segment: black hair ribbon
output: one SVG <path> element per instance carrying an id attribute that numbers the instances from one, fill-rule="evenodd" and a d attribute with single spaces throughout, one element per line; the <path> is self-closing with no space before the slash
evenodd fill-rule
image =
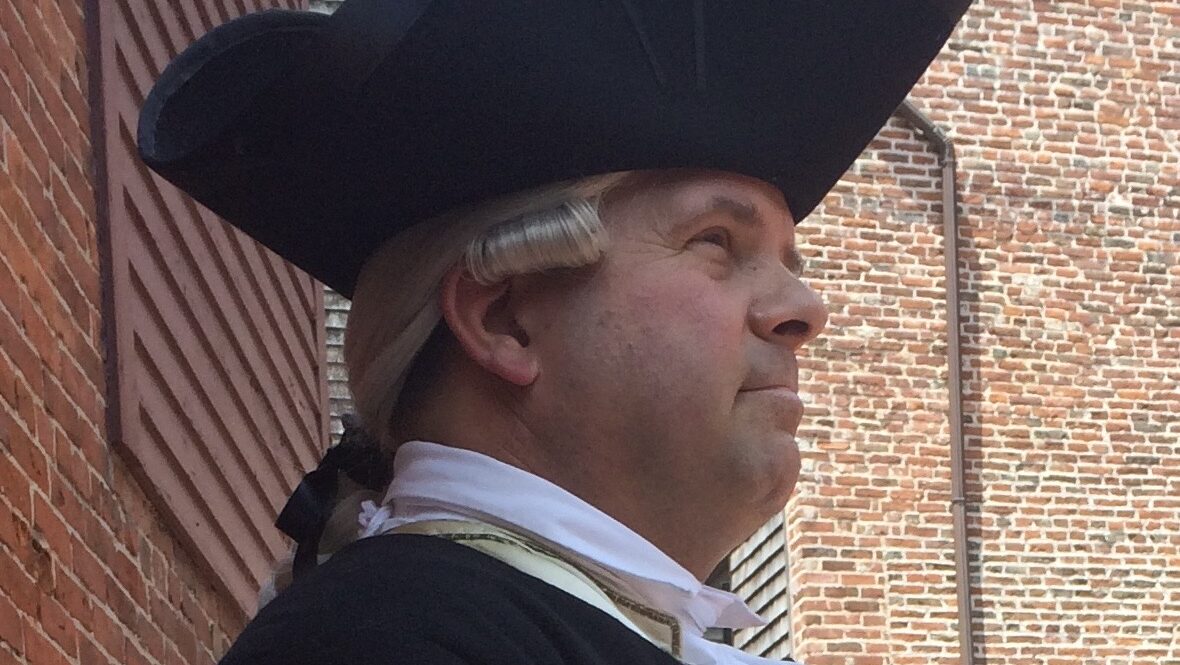
<path id="1" fill-rule="evenodd" d="M 377 443 L 361 426 L 354 414 L 345 414 L 342 418 L 344 430 L 338 443 L 327 450 L 317 468 L 307 473 L 290 496 L 275 523 L 278 528 L 295 541 L 296 547 L 292 569 L 293 578 L 297 579 L 315 566 L 321 538 L 337 502 L 339 487 L 339 474 L 343 473 L 354 482 L 372 491 L 381 491 L 391 480 L 391 464 L 388 456 Z"/>

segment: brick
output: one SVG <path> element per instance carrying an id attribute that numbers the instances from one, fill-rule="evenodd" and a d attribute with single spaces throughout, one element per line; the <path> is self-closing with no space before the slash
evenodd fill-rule
<path id="1" fill-rule="evenodd" d="M 65 656 L 73 658 L 77 653 L 77 633 L 72 620 L 56 599 L 49 597 L 42 597 L 39 602 L 38 623 L 49 639 Z"/>
<path id="2" fill-rule="evenodd" d="M 121 626 L 116 622 L 104 611 L 95 611 L 88 635 L 93 637 L 96 644 L 109 655 L 112 663 L 121 663 L 126 661 L 127 651 L 127 639 Z"/>
<path id="3" fill-rule="evenodd" d="M 23 634 L 24 628 L 28 623 L 27 619 L 23 617 L 11 600 L 0 594 L 0 641 L 9 646 L 15 653 L 20 654 L 24 652 L 24 643 Z"/>
<path id="4" fill-rule="evenodd" d="M 31 665 L 67 665 L 68 661 L 59 648 L 52 640 L 35 630 L 27 630 L 25 634 L 27 662 Z"/>
<path id="5" fill-rule="evenodd" d="M 32 524 L 37 536 L 44 539 L 48 547 L 63 566 L 72 568 L 71 547 L 74 538 L 60 518 L 40 493 L 34 493 L 33 506 Z"/>
<path id="6" fill-rule="evenodd" d="M 25 475 L 33 485 L 44 490 L 48 488 L 48 460 L 44 450 L 39 447 L 38 442 L 21 427 L 11 427 L 8 432 L 12 446 L 5 454 L 11 455 L 21 473 Z M 36 422 L 37 406 L 34 401 L 34 397 L 22 380 L 15 382 L 17 399 L 16 410 L 20 417 L 25 423 Z"/>
<path id="7" fill-rule="evenodd" d="M 62 570 L 59 565 L 55 575 L 55 584 L 53 596 L 61 605 L 74 622 L 78 626 L 85 632 L 91 624 L 93 619 L 93 598 L 89 590 L 82 587 L 79 583 L 75 581 L 71 573 Z M 79 646 L 80 648 L 85 638 L 79 637 Z"/>

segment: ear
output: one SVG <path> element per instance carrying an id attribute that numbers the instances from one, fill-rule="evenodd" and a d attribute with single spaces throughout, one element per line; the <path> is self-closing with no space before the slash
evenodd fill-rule
<path id="1" fill-rule="evenodd" d="M 489 285 L 478 283 L 462 266 L 456 266 L 447 273 L 441 282 L 440 305 L 444 320 L 468 357 L 488 372 L 516 386 L 530 386 L 539 375 L 540 363 L 530 345 L 529 337 L 517 322 L 512 300 L 511 280 Z"/>

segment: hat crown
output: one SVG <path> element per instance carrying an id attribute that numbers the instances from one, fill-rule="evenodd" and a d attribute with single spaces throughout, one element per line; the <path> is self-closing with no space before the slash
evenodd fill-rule
<path id="1" fill-rule="evenodd" d="M 813 209 L 884 123 L 942 45 L 968 0 L 896 0 L 874 3 L 791 0 L 502 0 L 348 0 L 330 19 L 316 22 L 240 20 L 231 40 L 201 40 L 165 72 L 145 107 L 141 146 L 147 163 L 221 216 L 347 296 L 365 259 L 393 233 L 452 208 L 545 184 L 615 171 L 691 167 L 732 171 L 760 178 L 780 188 L 798 221 Z M 239 98 L 216 118 L 195 121 L 228 88 Z M 248 63 L 261 59 L 284 63 L 261 77 Z M 165 131 L 168 118 L 190 118 L 186 131 Z M 205 67 L 222 73 L 217 77 L 200 75 Z"/>

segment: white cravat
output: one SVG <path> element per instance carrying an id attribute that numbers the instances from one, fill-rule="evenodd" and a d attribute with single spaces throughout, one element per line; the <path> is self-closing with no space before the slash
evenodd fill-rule
<path id="1" fill-rule="evenodd" d="M 648 541 L 613 518 L 560 487 L 533 474 L 480 453 L 424 441 L 411 441 L 400 446 L 395 458 L 393 479 L 381 506 L 366 501 L 360 516 L 361 538 L 378 535 L 407 524 L 441 520 L 477 520 L 534 538 L 617 584 L 630 597 L 677 618 L 683 635 L 682 659 L 691 665 L 719 665 L 729 663 L 760 665 L 780 662 L 746 654 L 732 647 L 705 640 L 703 633 L 709 627 L 740 628 L 759 626 L 767 623 L 734 594 L 707 586 Z"/>

